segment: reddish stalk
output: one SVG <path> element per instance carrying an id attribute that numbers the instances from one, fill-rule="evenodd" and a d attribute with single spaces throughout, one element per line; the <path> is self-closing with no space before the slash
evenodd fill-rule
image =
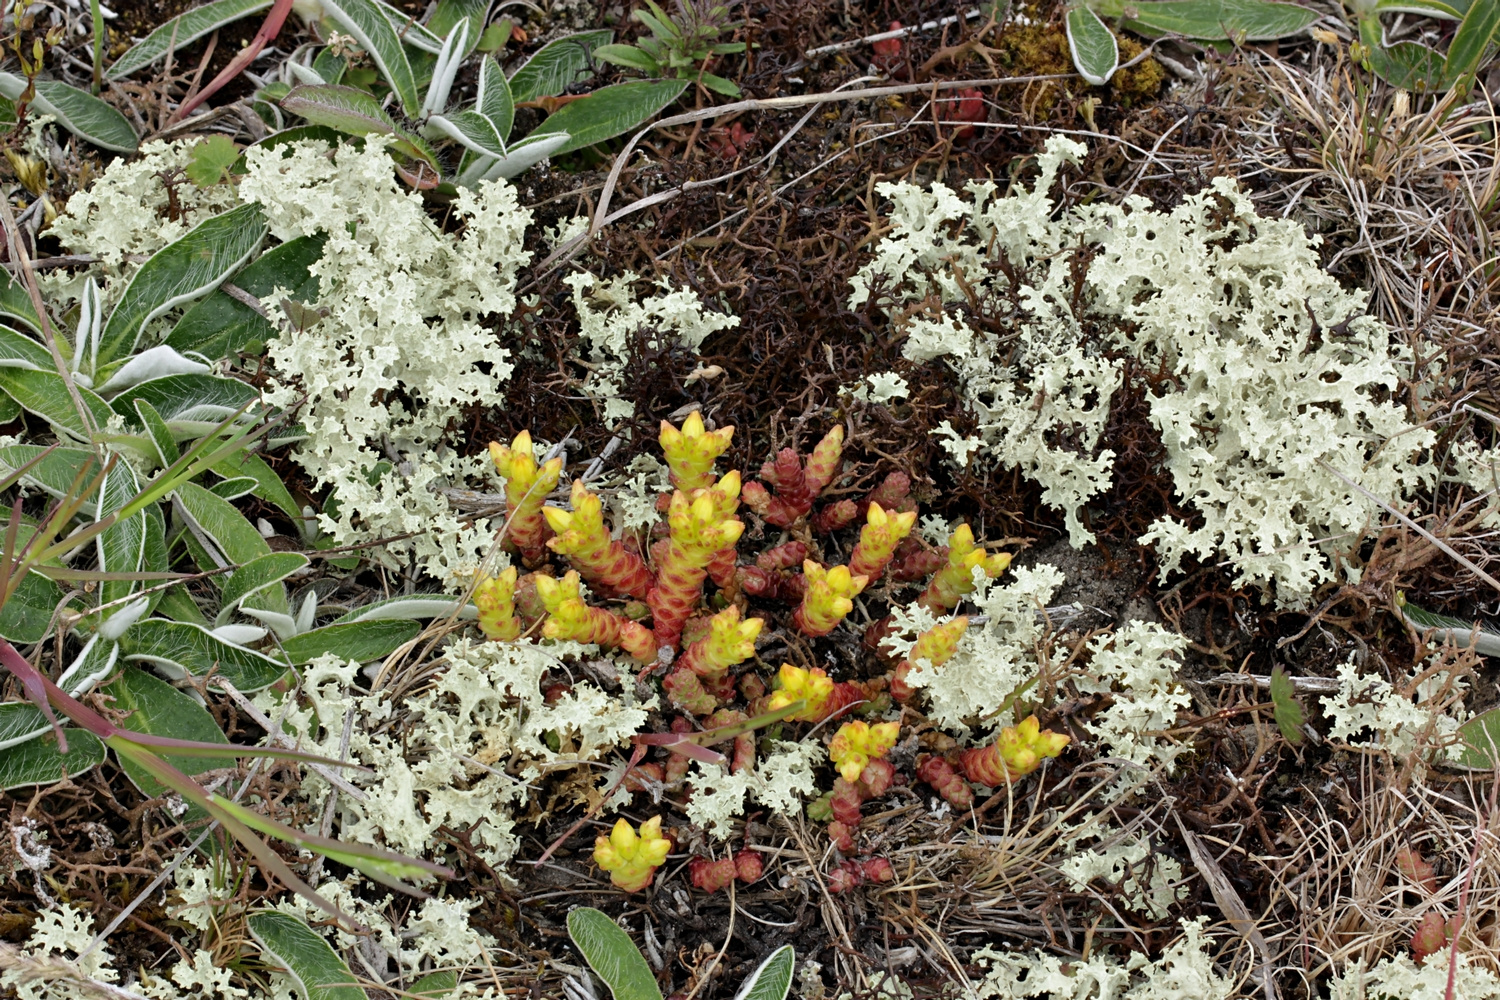
<path id="1" fill-rule="evenodd" d="M 169 119 L 165 127 L 169 127 L 183 119 L 206 100 L 233 80 L 258 57 L 262 50 L 276 38 L 293 7 L 293 0 L 276 0 L 258 32 L 233 60 L 205 87 L 196 94 L 186 100 Z"/>

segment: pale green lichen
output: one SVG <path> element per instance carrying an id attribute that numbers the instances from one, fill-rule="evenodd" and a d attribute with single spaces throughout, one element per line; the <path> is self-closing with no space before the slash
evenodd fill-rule
<path id="1" fill-rule="evenodd" d="M 648 705 L 636 704 L 629 692 L 615 699 L 587 681 L 574 684 L 566 694 L 548 703 L 541 694 L 542 675 L 559 664 L 558 656 L 586 652 L 590 646 L 482 642 L 460 639 L 447 649 L 447 668 L 428 691 L 402 703 L 399 721 L 390 698 L 357 693 L 353 686 L 360 665 L 327 655 L 305 667 L 303 690 L 311 706 L 288 711 L 288 726 L 329 755 L 338 757 L 346 713 L 355 713 L 348 756 L 372 770 L 349 777 L 365 796 L 362 800 L 340 792 L 336 814 L 340 838 L 418 854 L 428 852 L 440 825 L 469 830 L 470 843 L 490 865 L 503 866 L 519 846 L 513 831 L 513 810 L 527 800 L 529 782 L 552 770 L 586 765 L 638 731 L 645 724 Z M 304 786 L 315 805 L 332 790 L 323 779 L 311 775 Z M 513 775 L 501 770 L 509 765 L 520 773 Z"/>
<path id="2" fill-rule="evenodd" d="M 1320 700 L 1330 724 L 1328 739 L 1343 741 L 1356 748 L 1384 751 L 1402 759 L 1425 749 L 1440 748 L 1450 757 L 1457 756 L 1463 749 L 1456 732 L 1467 718 L 1460 696 L 1441 703 L 1445 678 L 1438 673 L 1405 692 L 1378 674 L 1362 674 L 1352 657 L 1337 667 L 1339 691 Z"/>
<path id="3" fill-rule="evenodd" d="M 1088 666 L 1071 680 L 1080 693 L 1110 696 L 1105 706 L 1084 724 L 1111 756 L 1145 765 L 1160 764 L 1170 771 L 1174 760 L 1187 747 L 1155 734 L 1173 727 L 1179 711 L 1191 705 L 1191 698 L 1176 678 L 1181 656 L 1189 644 L 1187 639 L 1152 623 L 1130 622 L 1115 633 L 1095 637 L 1088 645 Z"/>
<path id="4" fill-rule="evenodd" d="M 427 217 L 419 194 L 397 190 L 384 146 L 371 140 L 361 148 L 305 142 L 247 151 L 248 174 L 238 186 L 241 199 L 260 203 L 277 240 L 328 233 L 321 258 L 311 269 L 321 280 L 316 308 L 324 317 L 305 331 L 286 324 L 268 352 L 278 374 L 266 396 L 276 406 L 302 403 L 301 416 L 308 435 L 294 455 L 318 483 L 335 487 L 340 505 L 338 517 L 323 515 L 324 525 L 341 545 L 416 532 L 414 537 L 392 542 L 388 552 L 413 554 L 433 574 L 453 581 L 473 572 L 492 542 L 486 521 L 466 526 L 431 488 L 489 475 L 482 460 L 461 458 L 451 438 L 451 425 L 467 407 L 496 402 L 511 371 L 510 350 L 485 322 L 513 311 L 516 270 L 531 257 L 521 243 L 530 214 L 518 206 L 513 189 L 502 181 L 459 192 L 453 207 L 464 231 L 456 236 L 441 232 Z M 263 303 L 273 315 L 280 310 L 280 293 Z"/>
<path id="5" fill-rule="evenodd" d="M 768 756 L 754 767 L 732 774 L 724 767 L 696 762 L 690 780 L 693 792 L 686 805 L 687 816 L 715 838 L 727 839 L 733 835 L 735 821 L 743 815 L 746 795 L 779 816 L 794 817 L 800 813 L 802 802 L 817 791 L 815 768 L 827 757 L 823 747 L 815 741 L 807 740 L 799 742 L 773 741 Z"/>
<path id="6" fill-rule="evenodd" d="M 702 301 L 688 289 L 674 289 L 664 280 L 658 283 L 660 293 L 638 298 L 634 289 L 640 278 L 631 272 L 603 281 L 588 273 L 572 274 L 562 280 L 572 289 L 573 302 L 578 314 L 582 341 L 588 345 L 590 372 L 583 389 L 597 401 L 604 424 L 611 427 L 634 415 L 634 404 L 621 396 L 627 363 L 638 346 L 655 352 L 675 348 L 695 352 L 710 334 L 738 326 L 740 319 L 730 314 L 705 310 Z"/>
<path id="7" fill-rule="evenodd" d="M 110 271 L 120 271 L 127 255 L 149 255 L 184 235 L 201 222 L 240 203 L 233 185 L 218 185 L 201 188 L 186 181 L 183 170 L 189 163 L 194 143 L 153 141 L 142 145 L 138 157 L 116 160 L 94 183 L 70 197 L 64 211 L 55 219 L 49 230 L 71 253 L 95 255 Z"/>
<path id="8" fill-rule="evenodd" d="M 1378 496 L 1397 503 L 1435 480 L 1424 453 L 1435 435 L 1413 421 L 1394 395 L 1401 378 L 1412 374 L 1410 352 L 1383 324 L 1362 314 L 1367 295 L 1343 290 L 1319 265 L 1315 244 L 1295 221 L 1262 218 L 1232 180 L 1222 177 L 1169 213 L 1155 211 L 1139 196 L 1121 206 L 1094 202 L 1057 214 L 1048 192 L 1064 160 L 1078 160 L 1085 147 L 1056 137 L 1039 158 L 1040 178 L 1003 199 L 992 182 L 969 182 L 966 199 L 941 185 L 882 184 L 876 189 L 891 199 L 890 230 L 855 284 L 853 305 L 879 293 L 898 314 L 911 303 L 930 303 L 906 320 L 906 356 L 917 362 L 943 357 L 957 373 L 985 456 L 1042 484 L 1044 501 L 1062 510 L 1073 545 L 1093 540 L 1084 520 L 1088 503 L 1110 486 L 1115 455 L 1099 446 L 1113 401 L 1123 385 L 1123 356 L 1162 374 L 1145 391 L 1149 422 L 1163 444 L 1176 493 L 1203 518 L 1196 528 L 1164 516 L 1140 540 L 1158 547 L 1163 573 L 1175 572 L 1187 555 L 1233 565 L 1237 584 L 1273 588 L 1282 605 L 1304 606 L 1317 586 L 1341 576 L 1333 557 L 1354 547 L 1380 520 L 1382 509 L 1338 478 L 1347 475 Z M 1007 316 L 1005 334 L 976 331 L 963 316 L 976 297 Z M 973 445 L 950 430 L 949 450 L 964 460 Z"/>
<path id="9" fill-rule="evenodd" d="M 1169 855 L 1153 850 L 1145 838 L 1135 835 L 1124 835 L 1106 827 L 1098 832 L 1099 844 L 1080 850 L 1075 842 L 1068 845 L 1069 857 L 1056 868 L 1066 877 L 1074 891 L 1086 891 L 1094 880 L 1100 880 L 1119 892 L 1124 905 L 1131 910 L 1161 921 L 1168 916 L 1172 906 L 1182 899 L 1183 870 L 1180 862 Z"/>
<path id="10" fill-rule="evenodd" d="M 983 569 L 974 569 L 980 586 L 970 598 L 989 619 L 984 625 L 968 629 L 951 660 L 937 668 L 919 659 L 907 680 L 912 687 L 923 691 L 928 701 L 927 716 L 942 727 L 965 734 L 983 718 L 985 727 L 1013 724 L 1013 713 L 998 711 L 1018 687 L 1035 676 L 1038 669 L 1035 648 L 1045 633 L 1045 624 L 1037 616 L 1064 583 L 1063 573 L 1050 565 L 1016 569 L 1002 581 L 985 581 Z M 939 622 L 932 614 L 914 604 L 893 612 L 893 625 L 902 638 L 889 639 L 886 644 L 894 656 L 903 657 L 909 652 L 914 638 Z"/>
<path id="11" fill-rule="evenodd" d="M 1383 959 L 1369 968 L 1363 959 L 1357 959 L 1335 975 L 1328 985 L 1327 1000 L 1445 1000 L 1450 996 L 1464 1000 L 1497 1000 L 1500 996 L 1500 979 L 1488 968 L 1475 962 L 1463 950 L 1456 953 L 1454 975 L 1454 993 L 1448 991 L 1450 952 L 1444 948 L 1421 965 L 1404 954 Z"/>
<path id="12" fill-rule="evenodd" d="M 209 952 L 200 949 L 195 951 L 191 959 L 175 963 L 167 978 L 155 978 L 141 986 L 143 994 L 152 1000 L 234 1000 L 249 997 L 249 991 L 231 984 L 236 971 L 219 963 Z"/>
<path id="13" fill-rule="evenodd" d="M 902 377 L 892 372 L 884 372 L 870 375 L 850 386 L 841 387 L 840 393 L 848 395 L 855 400 L 863 402 L 882 403 L 909 397 L 911 388 Z"/>
<path id="14" fill-rule="evenodd" d="M 113 957 L 105 944 L 90 949 L 94 939 L 94 916 L 79 906 L 61 905 L 40 912 L 22 949 L 23 955 L 53 969 L 56 978 L 27 979 L 22 968 L 8 969 L 0 978 L 0 986 L 14 989 L 17 1000 L 70 1000 L 77 996 L 78 986 L 64 977 L 83 977 L 105 983 L 118 982 L 119 976 L 113 965 Z"/>
<path id="15" fill-rule="evenodd" d="M 973 960 L 988 967 L 986 977 L 974 985 L 974 995 L 981 1000 L 1021 1000 L 1028 997 L 1043 1000 L 1226 1000 L 1236 994 L 1234 978 L 1219 973 L 1208 950 L 1211 943 L 1205 931 L 1206 918 L 1181 921 L 1183 935 L 1154 962 L 1135 952 L 1123 961 L 1099 952 L 1087 959 L 1067 958 L 1041 953 L 1001 952 L 987 946 L 974 954 Z"/>

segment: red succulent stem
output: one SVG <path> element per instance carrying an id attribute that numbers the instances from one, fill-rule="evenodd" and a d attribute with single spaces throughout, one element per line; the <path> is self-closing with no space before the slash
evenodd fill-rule
<path id="1" fill-rule="evenodd" d="M 277 36 L 293 8 L 293 0 L 276 0 L 258 32 L 230 63 L 212 80 L 196 94 L 183 102 L 167 122 L 168 127 L 182 120 L 191 112 L 244 71 Z"/>

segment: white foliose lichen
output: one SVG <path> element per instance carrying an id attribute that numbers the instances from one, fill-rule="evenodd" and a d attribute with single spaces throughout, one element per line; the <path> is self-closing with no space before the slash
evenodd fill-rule
<path id="1" fill-rule="evenodd" d="M 589 345 L 591 371 L 583 389 L 598 401 L 603 422 L 609 427 L 634 415 L 634 403 L 621 397 L 626 365 L 637 347 L 655 351 L 679 348 L 695 352 L 710 334 L 738 326 L 740 319 L 730 314 L 707 311 L 697 295 L 686 289 L 674 289 L 664 279 L 659 285 L 660 293 L 638 298 L 633 288 L 640 278 L 628 271 L 618 277 L 603 281 L 588 273 L 572 274 L 562 280 L 571 288 L 583 341 Z"/>
<path id="2" fill-rule="evenodd" d="M 1463 951 L 1457 951 L 1453 993 L 1448 992 L 1450 951 L 1443 949 L 1420 965 L 1404 954 L 1384 959 L 1368 969 L 1362 959 L 1356 960 L 1334 975 L 1327 988 L 1326 1000 L 1443 1000 L 1450 996 L 1467 1000 L 1500 1000 L 1500 979 L 1489 969 L 1472 961 Z"/>
<path id="3" fill-rule="evenodd" d="M 95 935 L 93 915 L 80 907 L 63 905 L 40 912 L 22 951 L 23 957 L 50 969 L 48 978 L 27 980 L 24 967 L 9 969 L 0 976 L 0 986 L 13 989 L 18 1000 L 69 1000 L 78 995 L 78 985 L 64 977 L 83 977 L 105 983 L 116 983 L 119 979 L 112 956 L 105 943 L 89 951 Z"/>
<path id="4" fill-rule="evenodd" d="M 287 323 L 268 349 L 277 374 L 265 396 L 275 405 L 303 404 L 300 414 L 308 435 L 294 455 L 317 482 L 336 488 L 339 516 L 323 516 L 324 527 L 342 544 L 416 532 L 416 536 L 391 543 L 393 553 L 414 555 L 435 576 L 453 581 L 475 570 L 492 540 L 486 521 L 467 527 L 429 487 L 485 476 L 485 462 L 462 458 L 452 445 L 450 427 L 469 406 L 495 404 L 511 371 L 510 351 L 484 322 L 512 312 L 516 270 L 530 258 L 521 241 L 530 217 L 506 182 L 484 183 L 477 191 L 461 190 L 453 205 L 464 231 L 456 236 L 441 232 L 425 213 L 420 194 L 398 190 L 382 143 L 369 140 L 362 149 L 305 141 L 246 153 L 249 172 L 237 189 L 242 200 L 260 202 L 275 239 L 328 234 L 321 259 L 310 269 L 321 281 L 315 309 L 323 318 L 304 330 Z M 283 292 L 265 299 L 266 309 L 276 316 Z"/>
<path id="5" fill-rule="evenodd" d="M 1122 901 L 1127 908 L 1157 920 L 1165 919 L 1182 896 L 1183 869 L 1180 862 L 1169 855 L 1152 849 L 1146 838 L 1134 834 L 1123 835 L 1107 826 L 1097 832 L 1098 845 L 1079 850 L 1076 841 L 1067 844 L 1068 858 L 1056 867 L 1066 877 L 1074 891 L 1086 891 L 1094 880 L 1100 880 L 1122 894 Z"/>
<path id="6" fill-rule="evenodd" d="M 120 271 L 127 255 L 149 255 L 179 238 L 206 219 L 235 207 L 240 201 L 232 184 L 200 187 L 186 181 L 183 171 L 189 162 L 195 142 L 150 142 L 143 145 L 137 157 L 116 159 L 95 182 L 70 197 L 65 209 L 48 229 L 71 253 L 95 255 L 110 271 Z"/>
<path id="7" fill-rule="evenodd" d="M 1044 500 L 1062 511 L 1075 547 L 1093 539 L 1083 519 L 1087 504 L 1109 487 L 1116 456 L 1098 446 L 1131 358 L 1140 372 L 1159 372 L 1142 391 L 1178 496 L 1203 518 L 1198 528 L 1163 517 L 1141 538 L 1159 549 L 1163 574 L 1175 572 L 1187 555 L 1233 565 L 1237 584 L 1273 588 L 1281 605 L 1304 606 L 1318 584 L 1340 577 L 1333 556 L 1354 547 L 1382 517 L 1381 507 L 1340 480 L 1344 475 L 1395 504 L 1435 478 L 1425 454 L 1434 432 L 1413 423 L 1395 394 L 1401 378 L 1412 374 L 1409 350 L 1375 319 L 1362 314 L 1367 295 L 1343 290 L 1318 264 L 1315 244 L 1294 221 L 1261 218 L 1232 180 L 1222 177 L 1169 213 L 1153 211 L 1145 199 L 1078 205 L 1059 215 L 1047 194 L 1063 161 L 1079 159 L 1085 147 L 1054 137 L 1039 158 L 1041 175 L 1033 186 L 1001 199 L 993 182 L 969 182 L 965 198 L 941 185 L 880 184 L 876 189 L 891 200 L 890 231 L 856 281 L 852 305 L 879 294 L 895 314 L 913 302 L 937 302 L 906 320 L 906 356 L 919 362 L 942 358 L 957 372 L 985 459 L 1021 471 L 1044 487 Z"/>
<path id="8" fill-rule="evenodd" d="M 1187 748 L 1160 736 L 1151 735 L 1173 727 L 1179 711 L 1191 704 L 1191 698 L 1176 678 L 1181 656 L 1188 646 L 1188 640 L 1153 623 L 1130 622 L 1115 633 L 1099 636 L 1089 642 L 1088 667 L 1072 680 L 1079 693 L 1112 695 L 1109 703 L 1084 724 L 1110 756 L 1127 759 L 1142 765 L 1162 764 L 1170 772 L 1174 759 Z"/>
<path id="9" fill-rule="evenodd" d="M 1426 678 L 1409 694 L 1397 689 L 1391 682 L 1375 674 L 1361 674 L 1352 657 L 1337 667 L 1339 691 L 1321 700 L 1324 713 L 1331 722 L 1327 738 L 1342 741 L 1353 747 L 1387 752 L 1397 758 L 1406 758 L 1420 750 L 1439 747 L 1451 758 L 1462 752 L 1462 743 L 1456 733 L 1468 717 L 1461 703 L 1437 705 L 1445 681 L 1441 674 Z"/>
<path id="10" fill-rule="evenodd" d="M 720 766 L 695 762 L 690 782 L 693 793 L 686 806 L 688 817 L 712 836 L 726 840 L 733 835 L 735 821 L 744 815 L 745 799 L 747 795 L 776 814 L 793 818 L 800 813 L 804 800 L 817 792 L 816 768 L 827 756 L 821 744 L 808 740 L 799 742 L 775 741 L 765 759 L 735 774 Z"/>
<path id="11" fill-rule="evenodd" d="M 502 867 L 520 846 L 512 831 L 514 809 L 526 802 L 530 782 L 550 771 L 587 765 L 643 727 L 649 705 L 636 704 L 628 689 L 619 699 L 582 680 L 549 704 L 540 692 L 543 673 L 557 665 L 559 656 L 592 649 L 568 643 L 545 646 L 526 643 L 475 642 L 464 637 L 447 648 L 447 668 L 429 690 L 401 704 L 399 728 L 387 725 L 398 716 L 390 698 L 356 693 L 353 686 L 360 665 L 326 654 L 305 667 L 303 688 L 310 707 L 288 711 L 288 726 L 325 754 L 338 757 L 346 713 L 355 712 L 348 758 L 371 769 L 348 777 L 365 798 L 338 793 L 337 837 L 421 856 L 428 853 L 440 825 L 469 830 L 470 842 L 489 865 Z M 303 785 L 315 805 L 333 789 L 314 774 Z M 505 772 L 507 765 L 520 768 L 517 777 Z"/>
<path id="12" fill-rule="evenodd" d="M 988 947 L 976 952 L 972 959 L 989 967 L 985 978 L 973 986 L 979 1000 L 1021 1000 L 1028 997 L 1044 1000 L 1226 1000 L 1235 994 L 1235 978 L 1220 974 L 1209 951 L 1211 943 L 1204 929 L 1206 918 L 1181 921 L 1183 935 L 1154 962 L 1137 952 L 1122 962 L 1104 953 L 1085 959 L 1065 959 L 1042 953 L 1000 952 Z"/>

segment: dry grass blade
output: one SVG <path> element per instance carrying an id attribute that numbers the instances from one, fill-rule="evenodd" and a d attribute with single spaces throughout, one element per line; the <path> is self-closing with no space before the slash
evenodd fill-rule
<path id="1" fill-rule="evenodd" d="M 1272 956 L 1255 918 L 1250 914 L 1239 894 L 1199 838 L 1183 824 L 1180 815 L 1173 815 L 1195 865 L 1207 885 L 1216 903 L 1235 929 L 1250 943 L 1259 959 L 1258 972 L 1266 1000 L 1279 1000 L 1279 992 L 1275 983 Z"/>

